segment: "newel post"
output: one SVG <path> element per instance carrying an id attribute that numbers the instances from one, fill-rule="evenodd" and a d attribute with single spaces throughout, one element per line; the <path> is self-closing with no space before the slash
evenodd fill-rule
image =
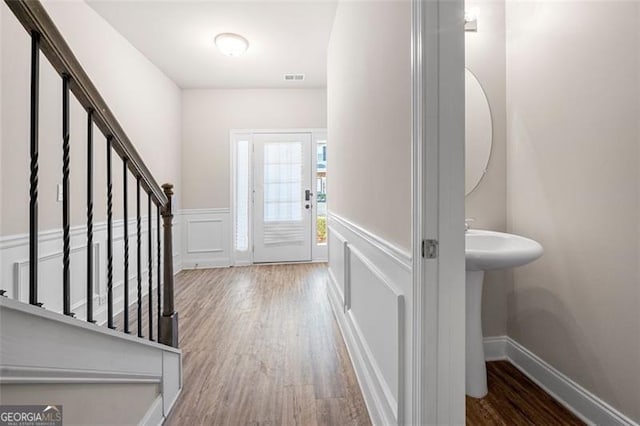
<path id="1" fill-rule="evenodd" d="M 173 347 L 178 347 L 178 314 L 174 309 L 174 285 L 173 262 L 172 225 L 173 216 L 172 211 L 172 205 L 173 185 L 167 183 L 162 185 L 165 194 L 168 200 L 167 204 L 162 209 L 162 213 L 164 233 L 164 252 L 163 256 L 164 270 L 163 309 L 161 321 L 161 329 L 160 342 Z"/>

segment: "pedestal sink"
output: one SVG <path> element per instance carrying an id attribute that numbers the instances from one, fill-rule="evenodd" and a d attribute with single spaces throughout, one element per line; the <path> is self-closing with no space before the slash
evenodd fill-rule
<path id="1" fill-rule="evenodd" d="M 483 397 L 488 393 L 483 341 L 481 315 L 483 278 L 486 270 L 506 269 L 524 265 L 538 259 L 543 253 L 543 247 L 537 242 L 527 238 L 511 234 L 482 230 L 468 230 L 465 235 L 466 245 L 465 251 L 466 265 L 466 394 L 472 397 L 479 398 Z"/>

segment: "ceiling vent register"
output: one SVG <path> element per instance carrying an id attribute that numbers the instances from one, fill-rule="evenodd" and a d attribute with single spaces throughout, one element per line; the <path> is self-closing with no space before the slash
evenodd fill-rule
<path id="1" fill-rule="evenodd" d="M 284 80 L 287 81 L 303 81 L 305 78 L 305 74 L 284 74 Z"/>

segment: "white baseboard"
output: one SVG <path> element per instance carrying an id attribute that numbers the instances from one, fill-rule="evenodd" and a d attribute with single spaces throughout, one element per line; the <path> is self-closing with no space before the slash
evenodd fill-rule
<path id="1" fill-rule="evenodd" d="M 532 352 L 508 336 L 497 336 L 484 338 L 485 357 L 487 361 L 500 360 L 507 360 L 548 393 L 587 424 L 593 425 L 628 426 L 637 426 L 638 424 L 586 389 L 559 371 Z"/>
<path id="2" fill-rule="evenodd" d="M 215 268 L 220 268 L 232 266 L 228 258 L 220 258 L 218 259 L 204 259 L 200 260 L 196 259 L 192 259 L 182 262 L 182 270 L 202 269 Z"/>
<path id="3" fill-rule="evenodd" d="M 160 394 L 149 408 L 145 415 L 138 425 L 143 426 L 158 426 L 162 425 L 165 419 L 163 415 L 163 398 Z"/>
<path id="4" fill-rule="evenodd" d="M 508 336 L 496 336 L 492 337 L 484 337 L 484 344 L 485 360 L 488 361 L 506 360 L 507 354 Z"/>

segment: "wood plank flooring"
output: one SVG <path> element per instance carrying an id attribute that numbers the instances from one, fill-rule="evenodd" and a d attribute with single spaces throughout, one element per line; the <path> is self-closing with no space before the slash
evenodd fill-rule
<path id="1" fill-rule="evenodd" d="M 489 395 L 481 399 L 466 397 L 466 425 L 503 425 L 507 426 L 520 425 L 550 426 L 557 425 L 585 425 L 580 420 L 529 379 L 515 367 L 506 361 L 487 362 Z"/>
<path id="2" fill-rule="evenodd" d="M 171 425 L 365 425 L 371 424 L 349 357 L 326 296 L 326 265 L 296 264 L 185 271 L 176 276 L 176 307 L 180 316 L 180 341 L 183 354 L 183 391 L 166 424 Z M 508 362 L 488 362 L 489 395 L 482 399 L 467 398 L 466 422 L 473 426 L 498 425 L 583 425 L 580 421 Z M 131 309 L 132 330 L 136 331 L 135 309 Z M 146 314 L 142 320 L 146 336 L 147 328 Z"/>
<path id="3" fill-rule="evenodd" d="M 325 285 L 327 277 L 326 265 L 275 265 L 187 271 L 179 273 L 176 280 L 176 306 L 180 319 L 180 345 L 183 352 L 183 391 L 166 424 L 171 425 L 223 424 L 236 425 L 367 425 L 371 423 L 345 346 L 328 302 Z"/>

